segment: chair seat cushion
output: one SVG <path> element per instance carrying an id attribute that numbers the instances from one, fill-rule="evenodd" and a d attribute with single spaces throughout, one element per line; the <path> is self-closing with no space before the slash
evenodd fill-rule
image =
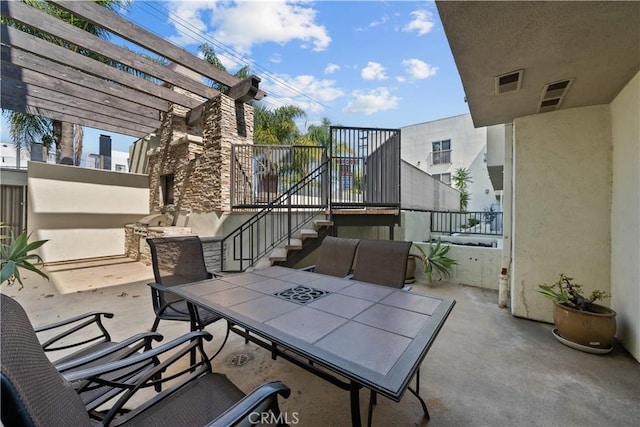
<path id="1" fill-rule="evenodd" d="M 215 373 L 209 373 L 188 384 L 176 392 L 132 419 L 124 425 L 128 426 L 173 427 L 177 425 L 204 426 L 216 418 L 246 395 L 239 389 L 224 375 Z"/>

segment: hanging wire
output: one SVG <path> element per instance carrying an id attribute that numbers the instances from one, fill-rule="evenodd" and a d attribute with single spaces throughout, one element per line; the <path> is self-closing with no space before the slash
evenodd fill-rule
<path id="1" fill-rule="evenodd" d="M 258 71 L 275 85 L 282 87 L 310 101 L 327 109 L 332 110 L 333 108 L 305 93 L 293 85 L 279 78 L 271 71 L 252 60 L 248 59 L 228 45 L 213 38 L 203 33 L 191 24 L 178 16 L 161 7 L 155 2 L 136 2 L 136 5 L 142 5 L 141 11 L 157 19 L 165 20 L 169 18 L 175 25 L 183 30 L 182 34 L 198 43 L 206 42 L 223 52 L 231 60 L 240 67 L 247 65 L 252 68 Z M 270 91 L 267 98 L 263 98 L 262 102 L 273 107 L 281 104 L 273 102 L 268 98 L 273 98 L 284 101 L 290 98 L 276 92 Z M 141 26 L 147 30 L 159 36 L 154 30 L 139 24 Z"/>

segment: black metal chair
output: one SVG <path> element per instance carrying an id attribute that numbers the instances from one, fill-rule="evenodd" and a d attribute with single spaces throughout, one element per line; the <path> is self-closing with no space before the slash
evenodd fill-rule
<path id="1" fill-rule="evenodd" d="M 77 351 L 56 359 L 53 363 L 56 369 L 61 373 L 66 374 L 126 358 L 152 348 L 152 341 L 161 341 L 163 337 L 159 333 L 148 332 L 135 335 L 119 342 L 113 341 L 109 333 L 102 322 L 102 318 L 112 318 L 114 314 L 105 312 L 90 312 L 58 322 L 35 328 L 36 334 L 56 332 L 54 336 L 49 337 L 42 345 L 43 350 L 51 355 L 57 352 L 72 349 Z M 74 387 L 79 394 L 88 412 L 92 411 L 113 397 L 113 390 L 109 387 L 101 387 L 86 381 L 74 383 Z M 153 365 L 144 363 L 116 373 L 119 377 L 132 376 Z M 160 363 L 156 359 L 155 364 Z"/>
<path id="2" fill-rule="evenodd" d="M 404 287 L 406 272 L 408 255 L 413 242 L 402 241 L 380 240 L 374 240 L 362 239 L 359 244 L 352 279 L 401 289 Z"/>
<path id="3" fill-rule="evenodd" d="M 355 239 L 326 236 L 318 249 L 316 264 L 302 269 L 308 271 L 313 271 L 317 273 L 339 277 L 346 277 L 351 273 L 356 250 L 360 241 L 359 239 Z"/>
<path id="4" fill-rule="evenodd" d="M 212 338 L 206 331 L 196 331 L 146 352 L 118 361 L 65 375 L 60 374 L 46 356 L 23 308 L 15 301 L 5 295 L 1 295 L 0 326 L 0 388 L 0 420 L 4 426 L 88 426 L 95 425 L 72 384 L 77 381 L 100 382 L 103 375 L 117 372 L 133 365 L 159 358 L 166 360 L 152 369 L 124 379 L 111 378 L 106 384 L 121 391 L 118 399 L 99 422 L 102 425 L 192 426 L 205 425 L 222 426 L 259 424 L 261 418 L 254 415 L 269 411 L 275 416 L 269 419 L 281 419 L 277 396 L 289 397 L 290 391 L 282 382 L 267 383 L 246 395 L 223 375 L 212 372 L 209 360 L 203 349 L 203 340 Z M 141 389 L 154 386 L 170 380 L 164 390 L 130 410 L 124 410 L 126 404 L 132 404 L 131 398 Z M 199 361 L 185 367 L 183 359 L 195 350 L 200 353 Z M 158 374 L 167 371 L 172 373 L 158 382 Z"/>
<path id="5" fill-rule="evenodd" d="M 213 278 L 216 275 L 206 270 L 202 245 L 198 236 L 176 236 L 174 237 L 148 238 L 147 242 L 150 247 L 155 283 L 150 283 L 153 307 L 156 317 L 151 330 L 156 331 L 161 320 L 170 320 L 192 322 L 187 302 L 179 297 L 167 291 L 169 287 Z M 200 329 L 222 318 L 207 310 L 197 308 L 196 312 Z"/>

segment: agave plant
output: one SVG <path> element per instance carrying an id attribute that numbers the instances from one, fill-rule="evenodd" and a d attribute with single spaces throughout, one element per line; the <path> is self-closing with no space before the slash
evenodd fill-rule
<path id="1" fill-rule="evenodd" d="M 450 275 L 452 267 L 458 264 L 457 261 L 447 256 L 447 255 L 451 248 L 450 246 L 442 246 L 440 240 L 435 245 L 429 242 L 429 252 L 427 253 L 422 247 L 415 245 L 421 254 L 420 257 L 424 266 L 424 271 L 427 276 L 430 284 L 432 283 L 434 270 L 439 274 L 441 279 Z"/>
<path id="2" fill-rule="evenodd" d="M 20 285 L 20 290 L 24 287 L 20 273 L 20 269 L 24 269 L 35 272 L 43 278 L 48 279 L 48 277 L 39 267 L 43 262 L 40 256 L 29 252 L 41 247 L 48 240 L 40 240 L 29 242 L 31 235 L 27 235 L 24 231 L 13 239 L 13 233 L 9 226 L 0 223 L 0 228 L 5 229 L 9 229 L 10 235 L 0 235 L 1 246 L 0 249 L 1 262 L 0 279 L 0 284 L 7 283 L 8 286 L 12 286 L 17 280 Z"/>

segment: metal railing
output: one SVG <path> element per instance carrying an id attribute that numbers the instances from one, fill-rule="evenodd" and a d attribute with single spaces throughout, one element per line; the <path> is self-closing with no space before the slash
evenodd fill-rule
<path id="1" fill-rule="evenodd" d="M 221 249 L 222 271 L 231 272 L 244 271 L 280 244 L 286 241 L 290 243 L 294 232 L 299 230 L 316 216 L 324 212 L 328 206 L 327 191 L 323 186 L 327 172 L 328 163 L 327 159 L 308 174 L 277 197 L 264 208 L 221 240 Z"/>
<path id="2" fill-rule="evenodd" d="M 330 127 L 330 140 L 329 157 L 331 161 L 330 174 L 330 198 L 332 208 L 357 207 L 386 207 L 400 209 L 400 130 L 394 129 L 361 128 L 341 127 Z"/>
<path id="3" fill-rule="evenodd" d="M 435 232 L 452 234 L 456 233 L 461 234 L 492 235 L 502 235 L 503 213 L 494 211 L 453 212 L 443 211 L 430 211 L 431 215 L 430 226 L 431 232 Z"/>
<path id="4" fill-rule="evenodd" d="M 429 153 L 430 165 L 442 164 L 447 164 L 451 163 L 451 150 L 433 151 Z"/>
<path id="5" fill-rule="evenodd" d="M 231 202 L 233 208 L 260 208 L 274 201 L 304 177 L 319 164 L 326 159 L 326 151 L 324 147 L 304 146 L 236 144 L 232 146 L 232 170 L 231 174 L 232 184 Z M 314 194 L 316 198 L 321 194 Z"/>

